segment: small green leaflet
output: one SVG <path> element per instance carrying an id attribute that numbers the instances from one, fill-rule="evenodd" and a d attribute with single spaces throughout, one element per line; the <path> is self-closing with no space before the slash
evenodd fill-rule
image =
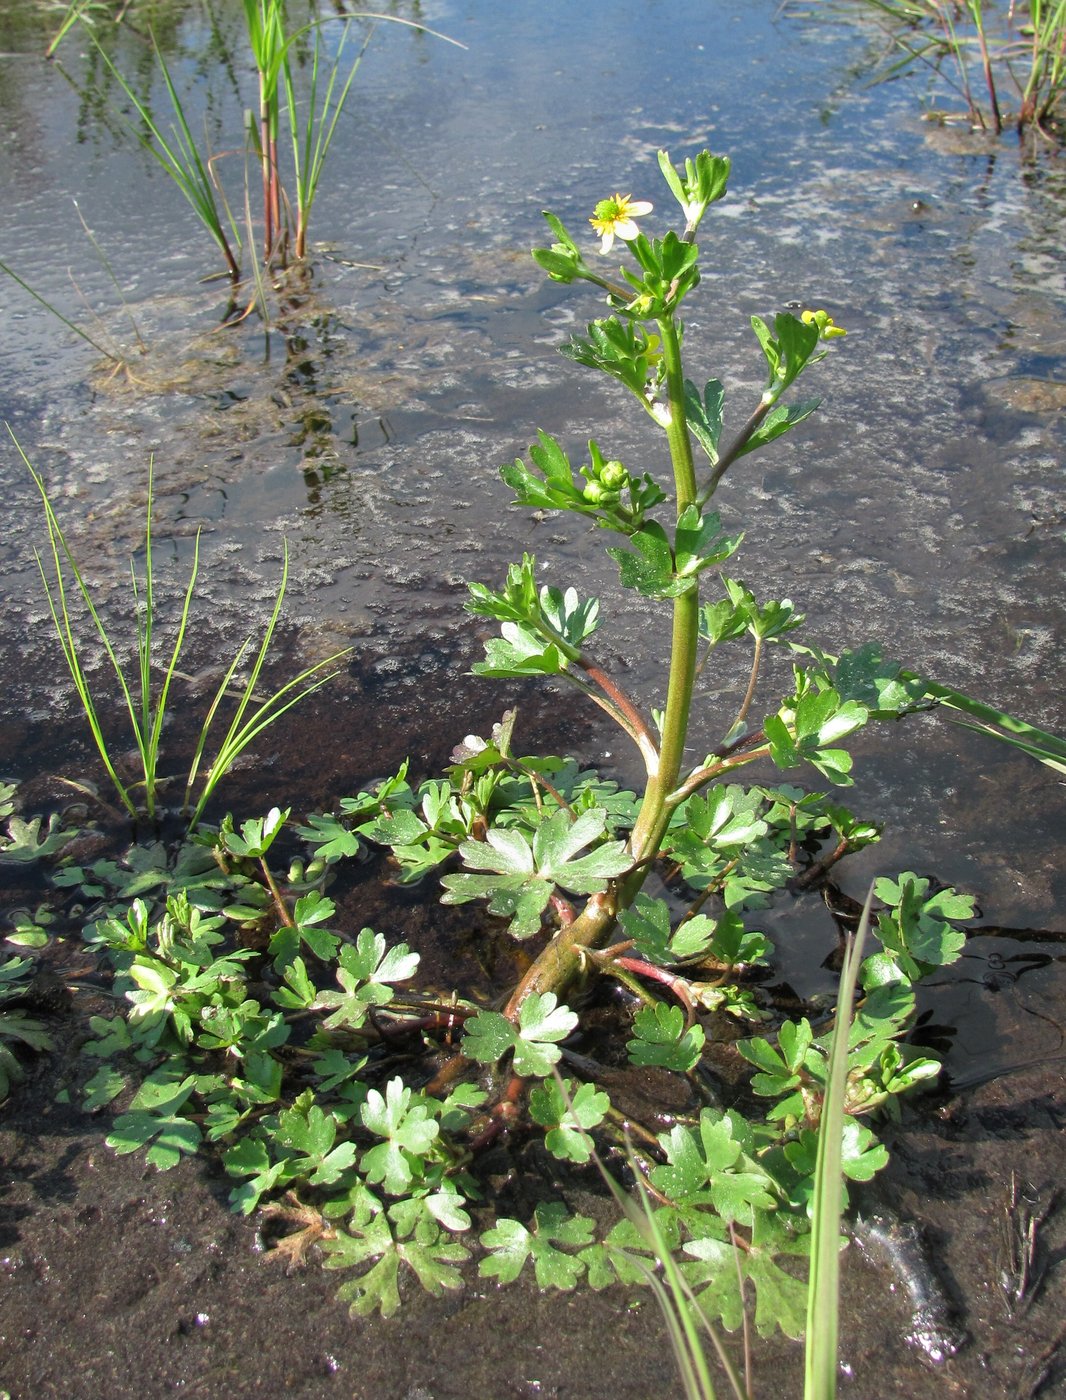
<path id="1" fill-rule="evenodd" d="M 266 818 L 246 821 L 242 824 L 240 837 L 224 823 L 219 837 L 225 849 L 236 855 L 248 858 L 260 858 L 265 856 L 290 814 L 291 808 L 283 812 L 275 806 L 270 811 Z"/>
<path id="2" fill-rule="evenodd" d="M 264 1141 L 247 1135 L 223 1153 L 223 1162 L 228 1175 L 250 1178 L 231 1191 L 229 1199 L 234 1208 L 248 1215 L 256 1208 L 262 1195 L 291 1180 L 295 1173 L 292 1163 L 288 1158 L 272 1159 Z"/>
<path id="3" fill-rule="evenodd" d="M 753 1144 L 750 1128 L 737 1113 L 703 1109 L 697 1129 L 679 1125 L 658 1138 L 668 1158 L 668 1164 L 652 1168 L 652 1184 L 672 1200 L 710 1204 L 723 1220 L 751 1226 L 759 1212 L 776 1209 L 778 1199 L 773 1180 L 752 1155 Z"/>
<path id="4" fill-rule="evenodd" d="M 311 1092 L 307 1091 L 297 1099 L 291 1110 L 283 1111 L 278 1118 L 277 1142 L 295 1156 L 290 1166 L 294 1174 L 306 1178 L 311 1185 L 329 1185 L 335 1183 L 356 1159 L 356 1146 L 350 1142 L 336 1143 L 338 1125 L 336 1118 L 314 1103 Z"/>
<path id="5" fill-rule="evenodd" d="M 59 851 L 77 836 L 77 831 L 61 830 L 61 817 L 54 813 L 49 819 L 47 832 L 42 835 L 40 830 L 43 818 L 39 816 L 27 822 L 16 816 L 10 816 L 7 823 L 8 836 L 0 839 L 0 861 L 30 863 Z"/>
<path id="6" fill-rule="evenodd" d="M 651 1006 L 642 1007 L 634 1018 L 634 1038 L 627 1043 L 627 1052 L 632 1063 L 643 1066 L 657 1066 L 685 1074 L 695 1067 L 701 1056 L 705 1041 L 705 1033 L 698 1023 L 686 1031 L 684 1013 L 680 1007 L 658 1002 Z"/>
<path id="7" fill-rule="evenodd" d="M 569 1291 L 576 1286 L 585 1271 L 585 1262 L 556 1246 L 567 1246 L 578 1249 L 589 1246 L 594 1239 L 594 1222 L 586 1217 L 569 1215 L 563 1202 L 540 1203 L 535 1210 L 532 1231 L 515 1219 L 500 1218 L 494 1227 L 481 1236 L 480 1243 L 491 1253 L 480 1261 L 479 1272 L 483 1277 L 495 1277 L 502 1283 L 512 1282 L 519 1276 L 527 1260 L 532 1260 L 538 1287 Z"/>
<path id="8" fill-rule="evenodd" d="M 706 384 L 702 398 L 695 384 L 686 380 L 684 385 L 686 414 L 689 428 L 713 466 L 719 461 L 718 444 L 721 431 L 724 400 L 724 388 L 719 380 L 711 380 Z"/>
<path id="9" fill-rule="evenodd" d="M 805 323 L 788 313 L 779 313 L 774 320 L 775 337 L 765 322 L 758 316 L 751 317 L 751 324 L 765 356 L 769 372 L 766 396 L 772 404 L 792 384 L 806 365 L 824 357 L 825 351 L 814 354 L 819 342 L 820 334 L 817 325 Z"/>
<path id="10" fill-rule="evenodd" d="M 430 1104 L 404 1085 L 399 1076 L 388 1081 L 384 1097 L 376 1090 L 370 1090 L 361 1111 L 363 1126 L 386 1141 L 365 1152 L 359 1165 L 368 1183 L 382 1182 L 389 1194 L 402 1195 L 410 1187 L 418 1170 L 417 1159 L 429 1152 L 439 1135 L 439 1124 L 430 1115 Z"/>
<path id="11" fill-rule="evenodd" d="M 196 1084 L 195 1076 L 189 1075 L 179 1080 L 173 1073 L 162 1067 L 146 1078 L 132 1101 L 129 1111 L 116 1118 L 106 1142 L 121 1156 L 151 1145 L 146 1155 L 149 1163 L 161 1171 L 170 1169 L 177 1164 L 183 1154 L 195 1154 L 203 1137 L 198 1126 L 189 1120 L 178 1116 L 178 1112 L 192 1093 Z"/>
<path id="12" fill-rule="evenodd" d="M 566 1038 L 577 1025 L 578 1018 L 566 1005 L 558 1006 L 555 993 L 530 994 L 520 1007 L 518 1027 L 500 1013 L 483 1011 L 467 1021 L 462 1046 L 465 1055 L 482 1063 L 495 1064 L 509 1051 L 513 1051 L 514 1074 L 524 1077 L 545 1077 L 561 1056 L 556 1042 Z"/>
<path id="13" fill-rule="evenodd" d="M 756 430 L 736 454 L 738 459 L 764 446 L 787 432 L 814 413 L 820 405 L 821 399 L 811 399 L 792 405 L 779 404 L 773 408 Z"/>
<path id="14" fill-rule="evenodd" d="M 632 536 L 630 542 L 635 553 L 619 547 L 606 551 L 618 562 L 622 584 L 652 598 L 677 597 L 695 587 L 697 577 L 703 570 L 729 557 L 739 546 L 742 537 L 723 534 L 720 517 L 715 512 L 704 517 L 695 505 L 688 507 L 678 519 L 674 550 L 661 525 L 651 521 Z"/>
<path id="15" fill-rule="evenodd" d="M 339 955 L 336 978 L 343 990 L 339 992 L 319 992 L 311 1008 L 332 1012 L 322 1023 L 325 1029 L 341 1028 L 358 1029 L 365 1023 L 367 1008 L 372 1005 L 386 1005 L 395 994 L 389 983 L 403 981 L 414 975 L 420 958 L 403 943 L 387 948 L 384 936 L 366 927 L 359 933 L 355 946 L 345 944 Z"/>
<path id="16" fill-rule="evenodd" d="M 760 1211 L 756 1218 L 748 1248 L 740 1252 L 729 1242 L 707 1235 L 688 1241 L 683 1251 L 694 1259 L 683 1267 L 685 1277 L 697 1293 L 697 1300 L 711 1318 L 720 1317 L 725 1327 L 735 1330 L 740 1324 L 744 1305 L 739 1294 L 738 1266 L 741 1278 L 749 1280 L 755 1287 L 755 1326 L 760 1336 L 770 1336 L 777 1328 L 796 1341 L 803 1336 L 806 1322 L 807 1282 L 786 1272 L 776 1260 L 782 1254 L 806 1254 L 809 1237 L 795 1238 L 775 1216 Z"/>
<path id="17" fill-rule="evenodd" d="M 869 710 L 854 701 L 842 701 L 836 691 L 830 688 L 817 693 L 809 692 L 798 701 L 790 715 L 786 709 L 764 721 L 764 730 L 770 742 L 773 761 L 781 768 L 793 767 L 808 761 L 834 783 L 847 786 L 852 781 L 848 775 L 852 766 L 852 756 L 845 750 L 828 747 L 868 722 Z"/>
<path id="18" fill-rule="evenodd" d="M 338 1298 L 349 1303 L 352 1316 L 367 1316 L 377 1311 L 385 1318 L 391 1317 L 400 1306 L 399 1281 L 400 1264 L 405 1264 L 413 1270 L 422 1286 L 433 1295 L 460 1288 L 463 1280 L 456 1267 L 470 1256 L 460 1243 L 448 1239 L 434 1219 L 423 1209 L 407 1213 L 401 1220 L 395 1219 L 395 1207 L 388 1212 L 359 1218 L 350 1227 L 350 1232 L 339 1231 L 322 1243 L 327 1269 L 344 1269 L 362 1266 L 373 1260 L 372 1267 L 338 1289 Z"/>
<path id="19" fill-rule="evenodd" d="M 903 971 L 913 981 L 934 967 L 947 965 L 957 960 L 966 941 L 966 933 L 948 921 L 969 920 L 975 917 L 974 901 L 971 896 L 960 895 L 950 887 L 929 896 L 930 881 L 907 871 L 895 881 L 885 878 L 875 881 L 876 896 L 890 906 L 891 913 L 879 915 L 877 933 L 888 954 L 897 958 Z"/>
<path id="20" fill-rule="evenodd" d="M 442 902 L 457 904 L 488 897 L 490 911 L 510 918 L 509 933 L 521 939 L 539 932 L 541 917 L 556 886 L 584 895 L 604 890 L 608 880 L 623 873 L 632 864 L 622 841 L 608 841 L 582 856 L 577 853 L 604 834 L 607 814 L 603 809 L 593 807 L 572 820 L 569 813 L 560 809 L 539 824 L 531 843 L 523 832 L 510 828 L 491 828 L 484 842 L 464 841 L 458 849 L 468 870 L 494 872 L 487 874 L 460 873 L 444 876 Z"/>
<path id="21" fill-rule="evenodd" d="M 601 1123 L 610 1106 L 609 1096 L 590 1083 L 581 1084 L 576 1091 L 572 1080 L 546 1079 L 532 1090 L 530 1097 L 530 1113 L 534 1120 L 546 1128 L 545 1145 L 553 1156 L 583 1164 L 591 1159 L 593 1146 L 587 1130 Z"/>

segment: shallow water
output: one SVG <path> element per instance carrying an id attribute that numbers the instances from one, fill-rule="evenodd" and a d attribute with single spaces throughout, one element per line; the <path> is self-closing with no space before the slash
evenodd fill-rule
<path id="1" fill-rule="evenodd" d="M 315 742 L 299 721 L 277 732 L 248 778 L 249 801 L 325 804 L 411 754 L 424 771 L 511 701 L 509 688 L 456 679 L 478 652 L 479 625 L 461 612 L 465 577 L 495 580 L 524 548 L 544 557 L 551 579 L 605 595 L 602 651 L 646 703 L 656 703 L 657 675 L 643 600 L 614 596 L 614 567 L 596 557 L 580 527 L 510 511 L 495 471 L 545 427 L 577 452 L 590 435 L 641 470 L 653 439 L 621 397 L 555 355 L 554 345 L 600 310 L 592 296 L 544 283 L 528 256 L 546 206 L 579 231 L 595 200 L 616 189 L 661 200 L 653 153 L 665 145 L 678 159 L 706 144 L 734 156 L 732 190 L 701 231 L 708 273 L 685 324 L 690 371 L 725 381 L 735 428 L 758 396 L 760 362 L 746 320 L 797 300 L 826 307 L 850 334 L 810 377 L 825 404 L 792 438 L 737 466 L 720 493 L 726 524 L 748 530 L 736 570 L 766 593 L 787 592 L 809 616 L 808 636 L 831 651 L 879 638 L 887 653 L 1057 732 L 1066 730 L 1062 677 L 1066 592 L 1062 451 L 1066 397 L 1066 163 L 1060 155 L 923 125 L 916 81 L 868 89 L 859 77 L 872 40 L 859 29 L 776 19 L 776 0 L 503 6 L 448 0 L 398 10 L 461 40 L 467 49 L 380 23 L 358 77 L 312 224 L 312 281 L 285 288 L 274 324 L 221 329 L 226 290 L 202 280 L 219 262 L 171 184 L 118 126 L 40 57 L 42 29 L 28 4 L 2 0 L 0 25 L 0 256 L 47 299 L 130 359 L 118 374 L 10 282 L 4 289 L 0 410 L 47 481 L 93 576 L 118 604 L 129 552 L 139 546 L 148 458 L 155 455 L 158 556 L 188 567 L 195 530 L 202 529 L 203 611 L 190 669 L 212 662 L 270 610 L 285 538 L 292 556 L 287 647 L 300 660 L 354 642 L 352 674 L 314 704 Z M 915 868 L 976 894 L 986 928 L 926 1001 L 954 1082 L 978 1096 L 954 1102 L 955 1120 L 976 1121 L 984 1101 L 1048 1064 L 1033 1096 L 1061 1103 L 1066 791 L 1050 770 L 936 718 L 863 737 L 850 806 L 888 824 L 884 842 L 851 863 L 844 887 L 859 897 L 872 874 Z M 33 489 L 14 450 L 0 450 L 3 489 L 0 773 L 22 779 L 93 768 L 68 697 L 31 557 L 42 538 Z M 239 137 L 241 67 L 220 63 L 217 39 L 235 31 L 236 7 L 187 5 L 162 40 L 219 152 Z M 531 727 L 632 778 L 632 757 L 572 701 L 528 700 Z M 817 986 L 833 925 L 786 909 L 775 914 L 786 979 L 802 991 Z M 960 1186 L 948 1210 L 998 1212 L 1009 1151 L 983 1186 Z M 114 267 L 147 353 L 80 225 L 74 200 Z M 709 683 L 711 733 L 744 685 L 727 675 Z M 988 1276 L 975 1244 L 952 1263 L 966 1296 Z M 144 43 L 131 29 L 117 48 L 127 72 L 147 72 Z M 92 62 L 75 35 L 59 57 L 76 82 Z M 911 1209 L 933 1188 L 920 1172 L 898 1192 Z M 1029 1142 L 1046 1132 L 1034 1118 L 1017 1141 L 1019 1171 Z M 241 156 L 221 162 L 239 189 Z"/>

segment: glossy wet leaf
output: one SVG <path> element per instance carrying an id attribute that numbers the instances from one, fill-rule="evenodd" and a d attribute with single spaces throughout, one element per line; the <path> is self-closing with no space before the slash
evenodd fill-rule
<path id="1" fill-rule="evenodd" d="M 359 839 L 343 820 L 331 814 L 322 815 L 312 814 L 307 817 L 306 824 L 295 828 L 297 834 L 311 845 L 313 855 L 330 863 L 357 855 L 360 848 Z"/>
<path id="2" fill-rule="evenodd" d="M 502 1283 L 512 1282 L 518 1277 L 527 1261 L 532 1260 L 537 1284 L 542 1289 L 549 1287 L 564 1291 L 572 1290 L 582 1278 L 585 1266 L 582 1260 L 557 1246 L 579 1249 L 589 1245 L 594 1237 L 593 1221 L 581 1216 L 571 1216 L 560 1201 L 539 1204 L 535 1210 L 532 1231 L 515 1219 L 500 1218 L 492 1229 L 481 1235 L 480 1243 L 490 1253 L 479 1262 L 479 1273 L 484 1277 L 493 1277 Z"/>
<path id="3" fill-rule="evenodd" d="M 360 931 L 354 946 L 347 943 L 341 950 L 335 977 L 342 988 L 341 992 L 321 991 L 312 1003 L 314 1009 L 327 1010 L 331 1013 L 323 1022 L 324 1027 L 358 1029 L 365 1023 L 368 1007 L 375 1005 L 384 1005 L 393 999 L 394 991 L 390 983 L 407 980 L 416 972 L 419 958 L 402 943 L 389 948 L 384 937 L 367 927 Z"/>
<path id="4" fill-rule="evenodd" d="M 605 832 L 606 812 L 592 808 L 574 819 L 562 809 L 541 821 L 531 840 L 520 830 L 499 827 L 490 829 L 484 842 L 463 841 L 459 851 L 468 870 L 494 872 L 489 874 L 460 873 L 445 876 L 442 881 L 446 893 L 441 897 L 444 903 L 464 903 L 477 898 L 488 898 L 490 911 L 510 918 L 509 933 L 522 939 L 538 932 L 542 915 L 556 886 L 584 895 L 605 889 L 608 880 L 628 869 L 631 863 L 622 842 L 612 841 L 601 844 L 584 855 L 577 854 Z"/>
<path id="5" fill-rule="evenodd" d="M 701 1026 L 697 1024 L 686 1030 L 684 1013 L 680 1007 L 657 1001 L 654 1005 L 642 1007 L 634 1017 L 633 1028 L 634 1034 L 627 1044 L 627 1052 L 631 1063 L 642 1066 L 656 1066 L 682 1073 L 688 1072 L 698 1063 L 704 1047 L 705 1034 Z"/>
<path id="6" fill-rule="evenodd" d="M 481 1012 L 466 1023 L 462 1049 L 469 1058 L 493 1065 L 512 1049 L 514 1072 L 521 1076 L 545 1077 L 561 1057 L 557 1042 L 566 1038 L 577 1025 L 577 1016 L 568 1007 L 559 1005 L 555 993 L 529 995 L 520 1008 L 518 1028 L 500 1012 Z"/>
<path id="7" fill-rule="evenodd" d="M 952 888 L 929 895 L 930 881 L 905 871 L 896 881 L 881 879 L 875 882 L 875 895 L 890 906 L 890 911 L 878 917 L 877 934 L 887 954 L 898 962 L 904 974 L 913 981 L 934 967 L 947 965 L 957 960 L 966 942 L 966 932 L 954 926 L 953 920 L 972 920 L 975 911 L 972 898 L 958 895 Z"/>
<path id="8" fill-rule="evenodd" d="M 463 1053 L 473 1060 L 486 1064 L 496 1064 L 514 1045 L 518 1037 L 517 1032 L 511 1021 L 500 1013 L 483 1011 L 466 1022 L 463 1039 Z"/>
<path id="9" fill-rule="evenodd" d="M 125 1155 L 140 1149 L 146 1149 L 146 1162 L 162 1171 L 169 1170 L 178 1164 L 182 1156 L 195 1154 L 202 1140 L 201 1131 L 196 1124 L 185 1118 L 139 1110 L 132 1110 L 117 1117 L 105 1141 L 119 1155 Z"/>
<path id="10" fill-rule="evenodd" d="M 806 1282 L 781 1266 L 781 1256 L 806 1253 L 806 1241 L 796 1241 L 772 1216 L 761 1212 L 756 1218 L 748 1248 L 741 1249 L 728 1240 L 706 1233 L 684 1243 L 684 1253 L 694 1261 L 683 1265 L 684 1275 L 696 1292 L 699 1303 L 712 1319 L 720 1319 L 726 1330 L 736 1331 L 747 1307 L 740 1294 L 740 1279 L 754 1284 L 755 1302 L 754 1324 L 760 1336 L 769 1337 L 777 1330 L 798 1341 L 804 1334 L 806 1318 Z"/>
<path id="11" fill-rule="evenodd" d="M 653 1184 L 672 1200 L 690 1200 L 711 1205 L 723 1220 L 751 1226 L 758 1212 L 774 1209 L 779 1202 L 771 1177 L 748 1152 L 750 1140 L 738 1115 L 705 1109 L 701 1113 L 698 1128 L 678 1126 L 658 1138 L 668 1158 L 668 1164 L 654 1168 L 650 1174 Z"/>
<path id="12" fill-rule="evenodd" d="M 224 826 L 221 835 L 223 846 L 233 854 L 247 858 L 257 858 L 265 856 L 290 815 L 290 808 L 283 812 L 277 807 L 273 807 L 265 818 L 249 820 L 242 823 L 240 835 Z"/>
<path id="13" fill-rule="evenodd" d="M 586 1130 L 602 1122 L 610 1106 L 609 1096 L 588 1082 L 575 1088 L 572 1080 L 546 1079 L 535 1087 L 530 1096 L 530 1113 L 533 1119 L 548 1129 L 545 1138 L 546 1148 L 556 1157 L 586 1164 L 591 1159 L 593 1144 Z"/>
<path id="14" fill-rule="evenodd" d="M 384 1097 L 378 1090 L 370 1090 L 361 1111 L 363 1127 L 385 1141 L 363 1153 L 360 1167 L 368 1183 L 382 1182 L 390 1194 L 401 1195 L 409 1188 L 418 1170 L 417 1159 L 429 1152 L 439 1134 L 439 1125 L 430 1115 L 430 1107 L 398 1078 L 389 1080 Z"/>
<path id="15" fill-rule="evenodd" d="M 305 948 L 321 961 L 329 963 L 336 955 L 341 942 L 339 936 L 320 926 L 336 914 L 335 903 L 315 890 L 297 899 L 292 913 L 293 921 L 291 925 L 282 924 L 271 937 L 268 950 L 273 958 L 275 971 L 283 973 L 296 958 L 301 948 Z"/>

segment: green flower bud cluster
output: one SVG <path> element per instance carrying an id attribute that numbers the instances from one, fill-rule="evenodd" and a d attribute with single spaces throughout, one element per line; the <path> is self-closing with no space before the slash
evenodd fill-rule
<path id="1" fill-rule="evenodd" d="M 633 484 L 628 470 L 619 459 L 605 460 L 596 443 L 590 440 L 591 463 L 581 468 L 581 473 L 587 480 L 582 492 L 585 500 L 595 505 L 610 505 L 620 501 L 622 493 Z"/>
<path id="2" fill-rule="evenodd" d="M 810 309 L 802 311 L 800 319 L 804 324 L 816 326 L 821 340 L 828 340 L 845 336 L 847 333 L 845 329 L 835 324 L 834 320 L 824 309 Z"/>

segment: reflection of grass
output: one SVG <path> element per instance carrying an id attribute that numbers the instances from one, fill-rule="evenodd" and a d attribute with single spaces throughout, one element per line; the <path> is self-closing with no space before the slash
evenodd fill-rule
<path id="1" fill-rule="evenodd" d="M 52 568 L 47 570 L 39 555 L 38 562 L 57 636 L 100 757 L 124 808 L 136 819 L 142 809 L 151 820 L 158 815 L 160 790 L 164 781 L 159 769 L 162 734 L 168 712 L 170 691 L 184 644 L 199 567 L 199 535 L 195 545 L 192 565 L 179 616 L 176 635 L 168 658 L 159 656 L 155 633 L 157 620 L 152 548 L 152 476 L 149 472 L 144 568 L 141 580 L 131 562 L 131 577 L 135 617 L 135 675 L 128 679 L 110 634 L 93 601 L 92 594 L 56 516 L 44 482 L 18 448 L 42 498 L 48 531 Z M 265 728 L 338 672 L 326 670 L 350 651 L 346 648 L 312 665 L 263 700 L 255 693 L 277 624 L 288 580 L 288 555 L 286 549 L 281 582 L 274 607 L 246 679 L 236 688 L 237 707 L 211 764 L 203 767 L 208 739 L 221 706 L 253 641 L 246 638 L 224 673 L 202 723 L 186 780 L 182 807 L 194 827 L 217 786 L 241 754 Z M 135 783 L 123 780 L 108 742 L 86 668 L 84 644 L 77 635 L 71 613 L 71 600 L 79 594 L 109 661 L 124 702 L 142 777 Z"/>
<path id="2" fill-rule="evenodd" d="M 919 62 L 937 70 L 963 98 L 972 124 L 1000 133 L 1004 124 L 1001 97 L 1005 81 L 1014 85 L 1019 105 L 1015 121 L 1020 130 L 1031 125 L 1040 131 L 1053 116 L 1066 84 L 1066 0 L 1012 0 L 1007 8 L 980 0 L 790 0 L 787 6 L 793 13 L 846 15 L 860 10 L 881 22 L 904 57 L 887 67 L 883 76 L 890 77 Z M 986 110 L 973 94 L 979 81 L 988 95 Z M 976 67 L 980 78 L 970 76 Z M 944 69 L 948 62 L 955 75 Z"/>

